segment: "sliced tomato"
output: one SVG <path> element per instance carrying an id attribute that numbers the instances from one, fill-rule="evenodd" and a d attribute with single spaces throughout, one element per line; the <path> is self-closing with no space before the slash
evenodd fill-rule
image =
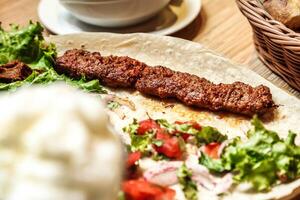
<path id="1" fill-rule="evenodd" d="M 185 141 L 187 141 L 191 135 L 190 134 L 182 133 L 181 136 L 184 140 Z"/>
<path id="2" fill-rule="evenodd" d="M 125 194 L 126 200 L 173 200 L 175 196 L 175 191 L 169 188 L 165 187 L 158 186 L 150 183 L 143 179 L 138 179 L 136 180 L 130 180 L 123 182 L 122 187 L 123 191 Z"/>
<path id="3" fill-rule="evenodd" d="M 163 140 L 163 141 L 168 139 L 171 138 L 171 135 L 167 133 L 167 132 L 162 129 L 161 129 L 157 131 L 155 137 L 157 140 Z"/>
<path id="4" fill-rule="evenodd" d="M 168 157 L 169 158 L 177 159 L 181 159 L 183 154 L 183 153 L 180 146 L 179 138 L 178 138 L 174 136 L 167 139 L 164 139 L 163 142 L 162 146 L 158 146 L 154 145 L 154 148 L 157 152 L 162 154 Z"/>
<path id="5" fill-rule="evenodd" d="M 156 123 L 155 120 L 149 119 L 145 120 L 139 122 L 139 126 L 137 130 L 137 134 L 139 135 L 143 135 L 147 132 L 151 130 L 155 130 L 160 129 L 162 128 L 159 126 L 160 125 Z"/>
<path id="6" fill-rule="evenodd" d="M 173 123 L 178 124 L 180 125 L 185 123 L 186 122 L 176 121 Z"/>
<path id="7" fill-rule="evenodd" d="M 215 143 L 211 143 L 207 145 L 205 145 L 203 150 L 205 154 L 206 154 L 212 158 L 214 159 L 218 159 L 219 158 L 218 153 L 219 149 L 221 145 L 222 144 L 218 143 L 214 142 Z"/>
<path id="8" fill-rule="evenodd" d="M 190 121 L 189 123 L 191 123 L 192 127 L 197 130 L 201 130 L 202 128 L 200 124 L 194 121 Z"/>
<path id="9" fill-rule="evenodd" d="M 135 165 L 136 161 L 138 161 L 141 157 L 142 153 L 141 155 L 141 152 L 137 151 L 138 152 L 135 152 L 128 154 L 126 165 L 128 169 L 129 168 Z"/>

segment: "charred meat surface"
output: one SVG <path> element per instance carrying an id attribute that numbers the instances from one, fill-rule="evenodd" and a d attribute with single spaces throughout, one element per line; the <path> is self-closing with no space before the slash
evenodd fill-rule
<path id="1" fill-rule="evenodd" d="M 87 79 L 97 79 L 104 84 L 111 87 L 131 87 L 136 89 L 142 93 L 155 96 L 162 98 L 175 98 L 187 105 L 201 108 L 205 108 L 214 111 L 226 111 L 251 116 L 255 114 L 263 114 L 276 108 L 277 107 L 272 99 L 272 95 L 268 87 L 262 85 L 255 87 L 249 85 L 241 82 L 235 82 L 231 84 L 215 84 L 203 78 L 190 74 L 181 72 L 177 72 L 162 66 L 158 66 L 152 67 L 136 60 L 125 56 L 102 56 L 96 52 L 92 53 L 84 50 L 73 49 L 65 52 L 63 56 L 57 58 L 56 63 L 56 69 L 59 73 L 63 73 L 73 78 L 79 78 L 84 75 Z"/>
<path id="2" fill-rule="evenodd" d="M 29 67 L 25 64 L 19 61 L 13 61 L 6 64 L 0 66 L 0 82 L 9 83 L 26 79 L 32 72 L 31 68 Z"/>
<path id="3" fill-rule="evenodd" d="M 83 50 L 69 50 L 61 57 L 57 58 L 56 63 L 56 70 L 57 72 L 66 74 L 73 78 L 79 78 L 84 76 L 88 79 L 98 79 L 104 84 L 111 87 L 133 87 L 138 78 L 140 77 L 141 73 L 146 66 L 145 64 L 134 59 L 124 56 L 119 57 L 115 56 L 102 57 L 98 52 L 91 53 Z"/>

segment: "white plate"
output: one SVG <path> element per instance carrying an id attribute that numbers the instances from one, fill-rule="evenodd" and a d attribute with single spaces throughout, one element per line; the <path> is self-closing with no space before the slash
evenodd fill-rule
<path id="1" fill-rule="evenodd" d="M 41 0 L 38 9 L 38 13 L 40 20 L 44 25 L 48 29 L 52 32 L 56 34 L 66 34 L 84 32 L 108 32 L 123 33 L 144 32 L 157 34 L 162 35 L 168 35 L 176 32 L 190 24 L 198 15 L 201 9 L 201 0 L 174 0 L 172 4 L 171 4 L 157 15 L 157 16 L 143 23 L 137 25 L 121 28 L 106 28 L 87 24 L 78 20 L 69 13 L 65 8 L 61 6 L 58 0 Z"/>

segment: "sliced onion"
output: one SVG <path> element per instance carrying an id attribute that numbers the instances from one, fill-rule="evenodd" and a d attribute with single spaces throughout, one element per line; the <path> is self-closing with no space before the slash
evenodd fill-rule
<path id="1" fill-rule="evenodd" d="M 224 149 L 225 149 L 226 146 L 227 148 L 228 143 L 229 145 L 230 140 L 225 140 L 227 141 L 222 142 L 218 150 L 218 158 L 220 158 L 222 154 Z"/>
<path id="2" fill-rule="evenodd" d="M 177 174 L 178 169 L 182 166 L 183 162 L 179 161 L 173 161 L 171 162 L 167 162 L 161 163 L 149 169 L 144 172 L 144 178 L 151 183 L 163 186 L 170 186 L 178 183 Z"/>
<path id="3" fill-rule="evenodd" d="M 220 194 L 226 192 L 231 186 L 233 181 L 232 180 L 232 176 L 231 174 L 227 174 L 224 176 L 220 178 L 214 176 L 210 174 L 208 169 L 202 165 L 201 166 L 198 162 L 198 157 L 193 155 L 189 156 L 188 160 L 186 162 L 187 167 L 192 170 L 192 174 L 193 174 L 192 178 L 196 183 L 209 190 L 215 192 L 213 193 Z"/>
<path id="4" fill-rule="evenodd" d="M 198 156 L 194 155 L 190 155 L 185 163 L 188 168 L 192 171 L 192 179 L 199 185 L 217 194 L 225 193 L 231 186 L 233 182 L 232 179 L 232 175 L 229 173 L 224 176 L 220 178 L 214 176 L 210 174 L 208 169 L 202 165 L 198 164 Z M 163 186 L 170 186 L 174 185 L 178 183 L 177 173 L 178 169 L 182 166 L 183 162 L 179 161 L 172 161 L 170 162 L 159 162 L 145 170 L 143 175 L 145 179 L 151 183 Z"/>
<path id="5" fill-rule="evenodd" d="M 232 173 L 231 175 L 231 173 L 227 173 L 227 174 L 222 177 L 222 178 L 217 181 L 216 180 L 216 184 L 214 190 L 215 193 L 218 194 L 224 193 L 229 190 L 233 183 Z"/>

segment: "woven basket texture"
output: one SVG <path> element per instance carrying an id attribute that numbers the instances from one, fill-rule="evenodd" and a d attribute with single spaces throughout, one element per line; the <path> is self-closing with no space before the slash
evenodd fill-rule
<path id="1" fill-rule="evenodd" d="M 237 4 L 239 8 L 243 14 L 248 20 L 251 26 L 252 26 L 254 43 L 259 57 L 266 66 L 281 77 L 291 86 L 299 91 L 300 91 L 300 34 L 295 32 L 287 27 L 281 23 L 273 19 L 272 16 L 267 13 L 261 4 L 258 0 L 236 0 Z"/>

